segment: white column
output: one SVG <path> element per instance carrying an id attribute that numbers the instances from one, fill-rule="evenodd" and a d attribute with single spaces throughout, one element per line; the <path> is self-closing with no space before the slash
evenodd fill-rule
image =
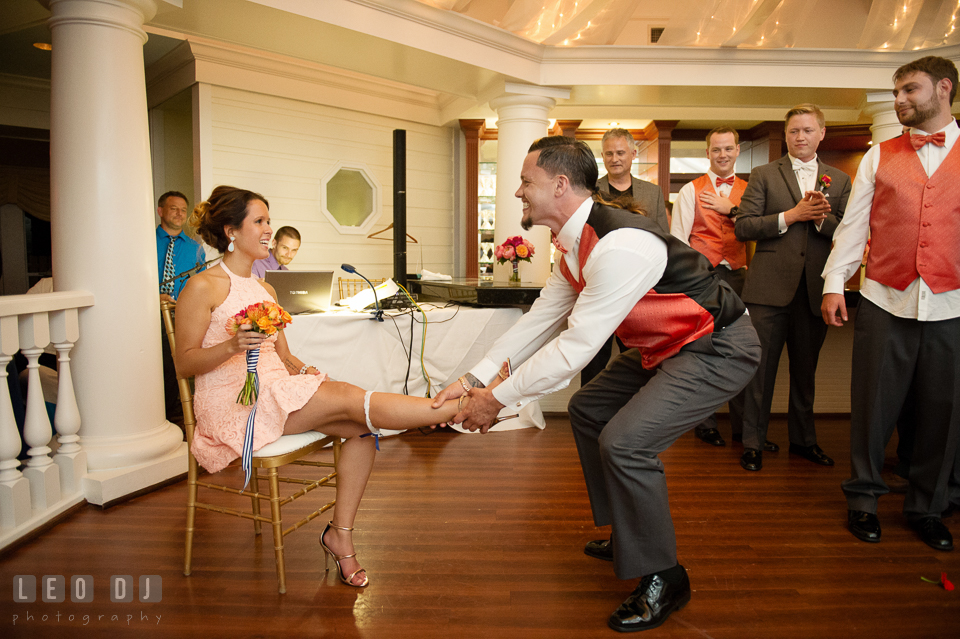
<path id="1" fill-rule="evenodd" d="M 490 101 L 490 106 L 498 113 L 497 128 L 497 161 L 495 242 L 498 246 L 509 237 L 520 235 L 534 243 L 536 251 L 531 263 L 520 262 L 519 270 L 522 281 L 544 284 L 550 274 L 549 254 L 551 238 L 549 228 L 535 225 L 529 232 L 521 228 L 522 204 L 515 194 L 520 185 L 520 174 L 523 161 L 533 141 L 548 134 L 548 113 L 556 104 L 555 98 L 539 95 L 507 94 Z M 494 280 L 500 282 L 506 282 L 512 274 L 512 266 L 508 263 L 502 266 L 494 264 Z"/>
<path id="2" fill-rule="evenodd" d="M 872 135 L 872 143 L 875 145 L 898 136 L 902 133 L 903 126 L 898 119 L 894 107 L 894 99 L 889 91 L 883 92 L 871 92 L 866 95 L 862 111 L 872 119 L 871 129 Z"/>
<path id="3" fill-rule="evenodd" d="M 140 467 L 134 479 L 125 479 L 125 493 L 168 478 L 142 472 L 144 466 L 163 464 L 182 447 L 180 430 L 164 419 L 160 320 L 147 109 L 142 45 L 148 39 L 141 26 L 157 12 L 155 0 L 45 0 L 52 13 L 49 23 L 52 35 L 51 134 L 51 183 L 53 266 L 56 290 L 88 290 L 94 294 L 95 305 L 79 312 L 81 338 L 73 350 L 72 369 L 82 422 L 81 440 L 91 472 Z M 177 471 L 163 470 L 160 475 L 172 476 Z"/>

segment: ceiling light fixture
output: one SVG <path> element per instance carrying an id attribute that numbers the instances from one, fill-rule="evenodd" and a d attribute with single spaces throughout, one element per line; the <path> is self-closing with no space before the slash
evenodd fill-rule
<path id="1" fill-rule="evenodd" d="M 52 49 L 52 45 L 48 43 L 38 42 L 37 43 L 33 43 L 33 46 L 38 49 L 46 51 L 51 51 Z"/>

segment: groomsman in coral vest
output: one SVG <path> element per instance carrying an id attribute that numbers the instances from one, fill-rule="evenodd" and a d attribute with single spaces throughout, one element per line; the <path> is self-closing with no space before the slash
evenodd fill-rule
<path id="1" fill-rule="evenodd" d="M 931 55 L 902 66 L 894 74 L 895 107 L 899 121 L 910 129 L 900 136 L 872 147 L 861 161 L 845 217 L 836 232 L 835 245 L 824 268 L 823 320 L 837 327 L 848 319 L 843 292 L 844 281 L 858 269 L 869 234 L 870 246 L 861 301 L 857 311 L 853 351 L 853 379 L 851 387 L 851 478 L 841 484 L 848 503 L 848 526 L 853 535 L 865 542 L 878 542 L 882 535 L 877 513 L 878 498 L 889 491 L 880 475 L 886 447 L 911 386 L 915 389 L 916 431 L 903 510 L 907 520 L 925 543 L 938 550 L 953 550 L 952 536 L 940 518 L 948 503 L 948 484 L 960 438 L 960 188 L 960 130 L 951 112 L 959 75 L 952 61 Z"/>
<path id="2" fill-rule="evenodd" d="M 748 183 L 734 175 L 736 162 L 740 152 L 738 131 L 730 127 L 723 126 L 714 129 L 707 134 L 707 154 L 711 166 L 706 174 L 681 187 L 674 208 L 670 233 L 708 258 L 721 280 L 727 283 L 737 294 L 741 296 L 746 272 L 746 246 L 735 238 L 733 216 Z M 724 446 L 725 442 L 718 429 L 716 416 L 712 415 L 696 428 L 695 433 L 700 440 L 715 446 Z M 742 435 L 743 393 L 729 400 L 729 407 L 733 439 L 740 442 Z"/>
<path id="3" fill-rule="evenodd" d="M 841 171 L 818 161 L 817 149 L 825 134 L 824 115 L 815 104 L 800 104 L 789 111 L 785 118 L 785 137 L 788 154 L 778 160 L 753 169 L 741 201 L 735 225 L 736 238 L 741 241 L 756 240 L 756 251 L 747 273 L 742 296 L 762 344 L 762 358 L 757 375 L 745 389 L 742 468 L 751 471 L 760 471 L 779 362 L 785 344 L 788 350 L 790 383 L 788 416 L 789 452 L 820 465 L 832 466 L 835 462 L 818 446 L 813 413 L 817 362 L 827 331 L 820 315 L 823 281 L 820 275 L 830 250 L 833 233 L 843 215 L 850 192 L 850 178 Z"/>

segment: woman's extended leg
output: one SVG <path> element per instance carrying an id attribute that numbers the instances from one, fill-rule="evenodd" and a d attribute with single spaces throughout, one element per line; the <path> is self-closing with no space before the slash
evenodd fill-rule
<path id="1" fill-rule="evenodd" d="M 366 425 L 367 416 L 364 410 L 364 390 L 347 383 L 329 381 L 322 384 L 303 408 L 289 415 L 284 429 L 285 435 L 314 430 L 344 439 L 338 470 L 337 502 L 332 523 L 339 527 L 351 529 L 373 464 L 375 453 L 375 442 L 373 438 L 360 439 L 360 435 L 370 432 Z M 458 411 L 456 401 L 448 401 L 439 409 L 430 408 L 433 400 L 378 392 L 370 395 L 369 418 L 375 428 L 402 429 L 444 423 L 450 420 Z M 332 528 L 324 535 L 324 542 L 336 555 L 349 555 L 355 552 L 350 531 Z M 361 568 L 355 557 L 341 559 L 342 575 L 347 576 Z M 354 585 L 361 585 L 366 577 L 362 570 L 351 580 Z"/>

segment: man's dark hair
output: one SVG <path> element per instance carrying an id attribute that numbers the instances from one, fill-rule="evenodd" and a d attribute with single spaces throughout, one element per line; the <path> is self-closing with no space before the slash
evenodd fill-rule
<path id="1" fill-rule="evenodd" d="M 588 145 L 584 142 L 561 136 L 549 136 L 535 140 L 527 152 L 541 151 L 536 164 L 551 176 L 565 175 L 575 190 L 585 190 L 591 193 L 595 193 L 598 176 L 598 170 L 595 156 Z"/>
<path id="2" fill-rule="evenodd" d="M 170 197 L 178 197 L 184 200 L 189 207 L 189 201 L 187 197 L 182 193 L 178 191 L 169 191 L 162 194 L 158 200 L 158 206 L 163 207 L 166 200 Z"/>
<path id="3" fill-rule="evenodd" d="M 275 241 L 279 243 L 283 238 L 287 237 L 297 241 L 301 241 L 300 233 L 295 228 L 288 226 L 283 226 L 276 231 L 274 235 Z"/>
<path id="4" fill-rule="evenodd" d="M 950 80 L 952 86 L 949 97 L 951 106 L 957 93 L 958 77 L 958 72 L 954 63 L 950 60 L 942 57 L 932 56 L 926 56 L 906 64 L 897 69 L 893 76 L 894 84 L 904 77 L 915 72 L 923 72 L 930 77 L 934 85 L 944 78 Z"/>

